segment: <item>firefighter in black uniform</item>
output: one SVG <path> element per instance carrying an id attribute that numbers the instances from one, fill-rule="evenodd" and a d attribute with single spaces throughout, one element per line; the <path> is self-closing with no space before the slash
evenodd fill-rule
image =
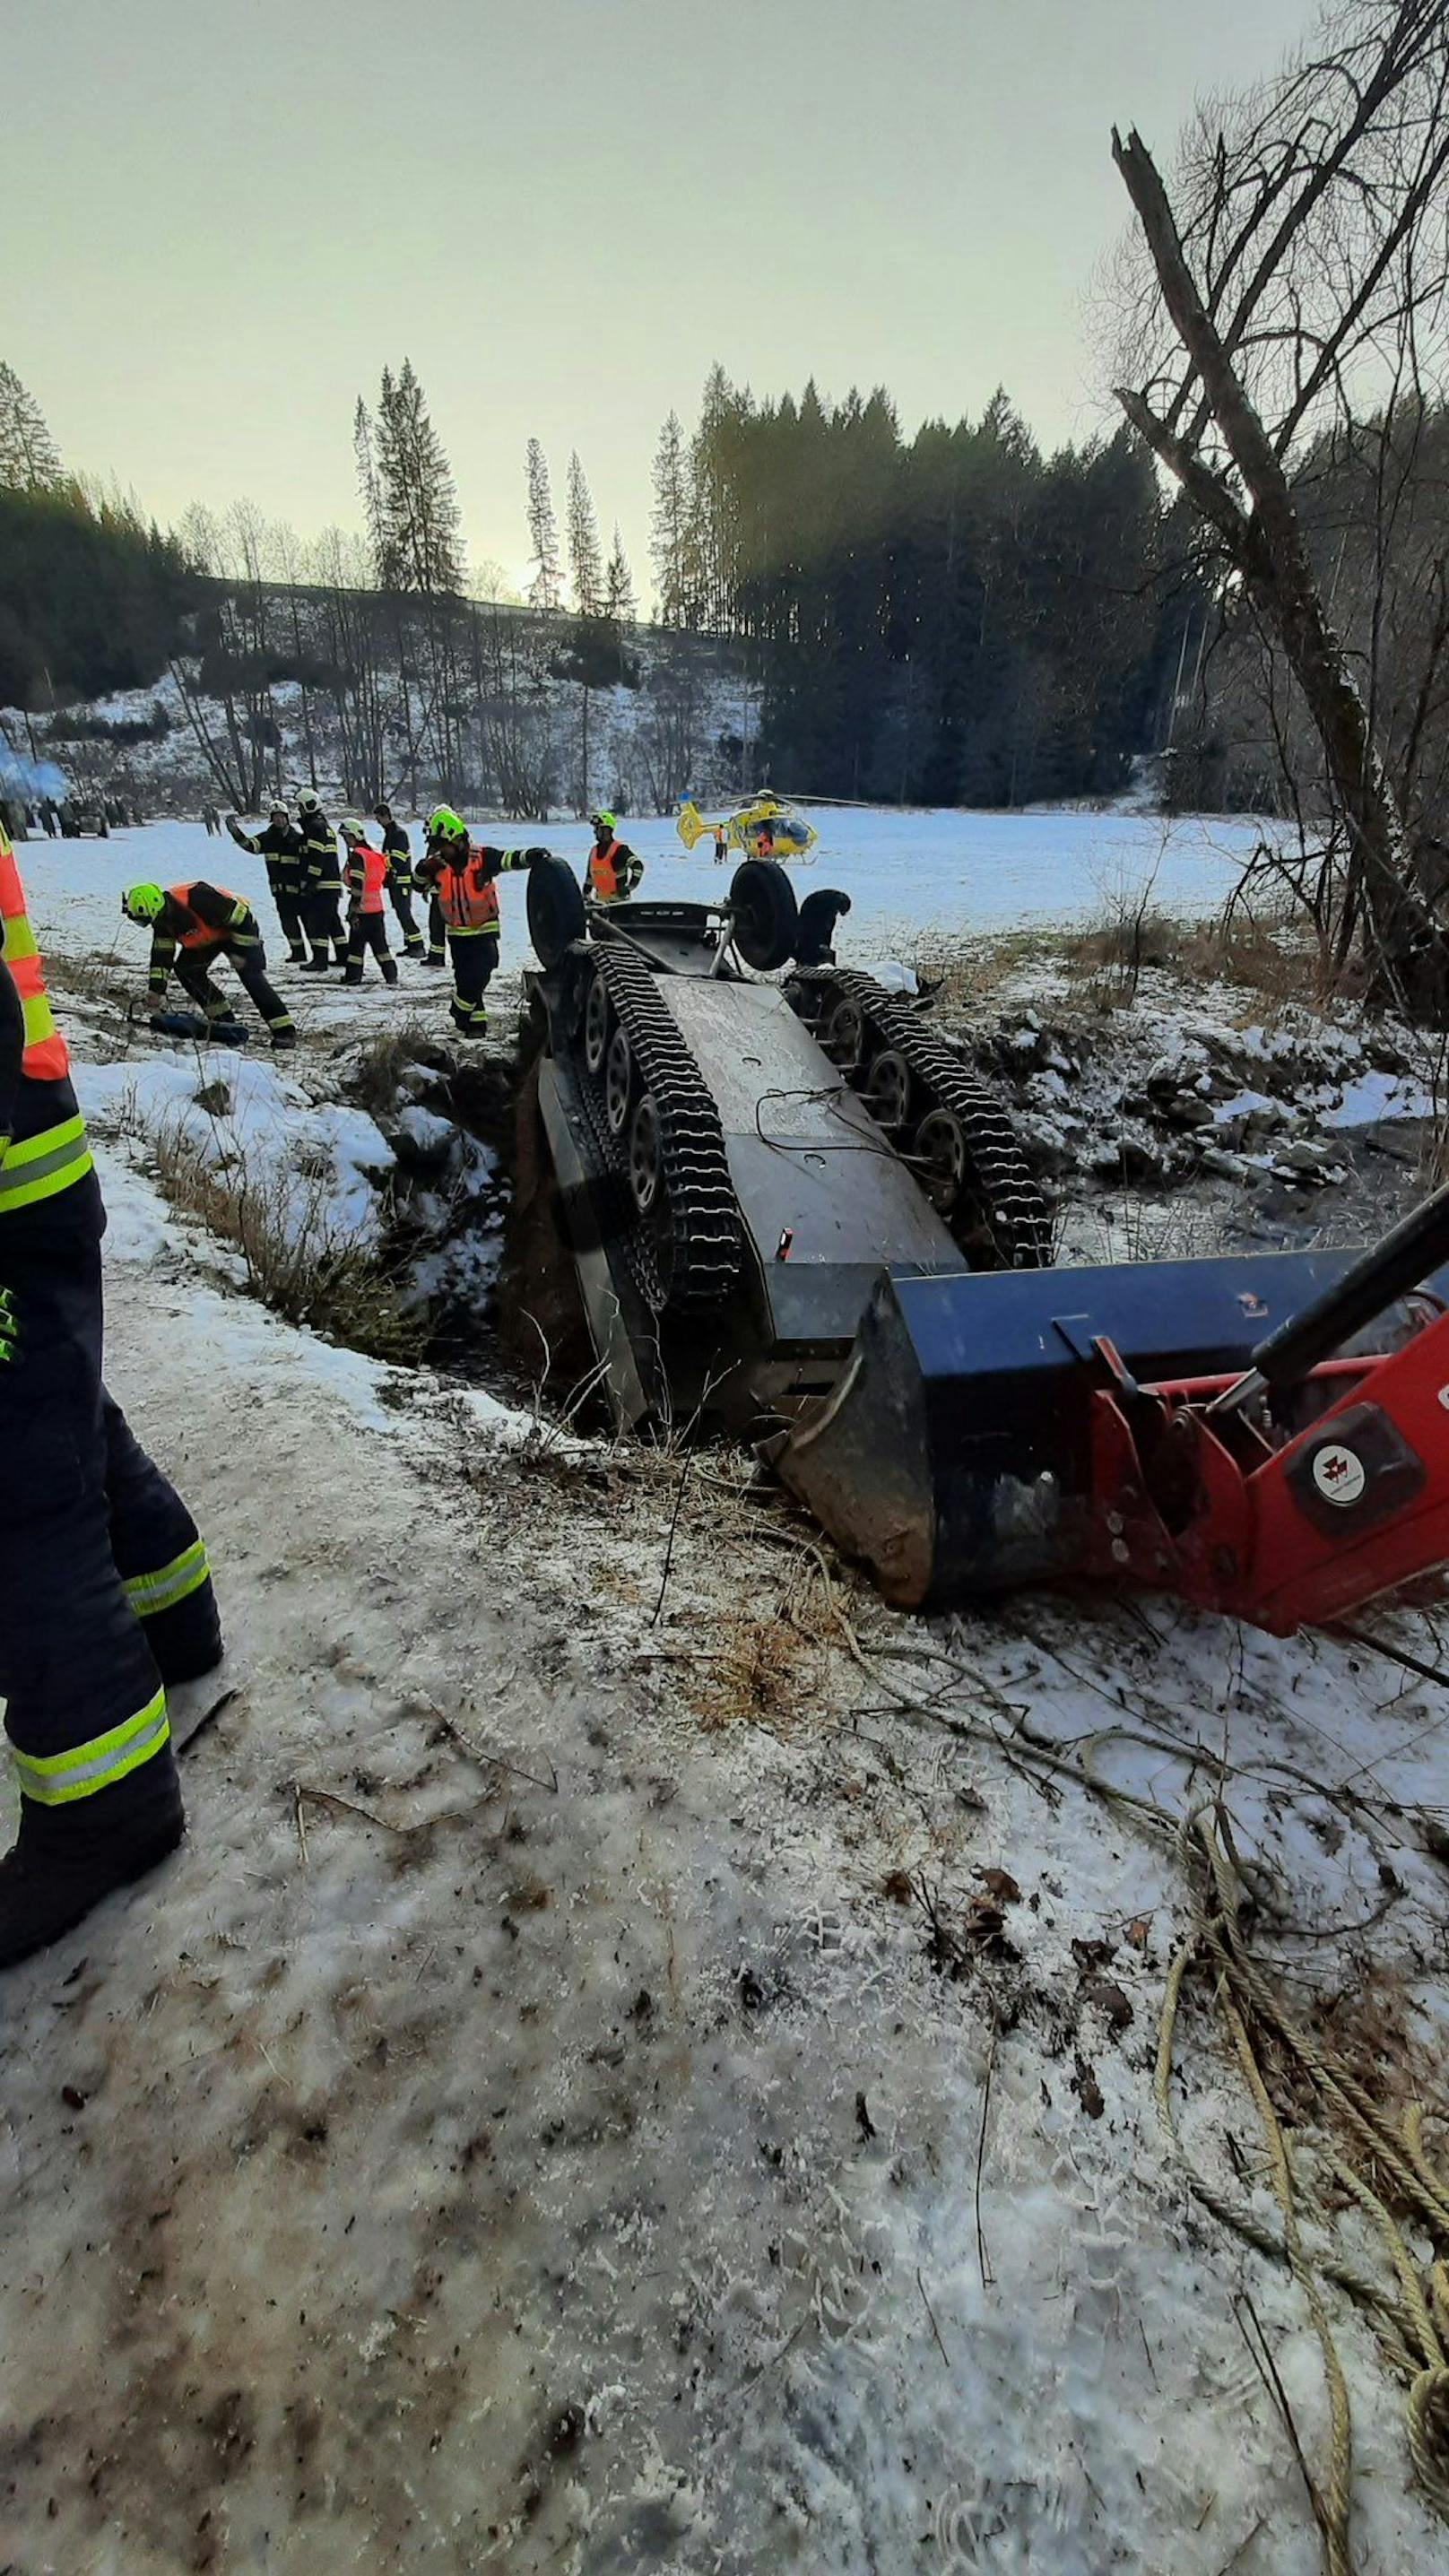
<path id="1" fill-rule="evenodd" d="M 304 939 L 302 861 L 303 838 L 291 820 L 286 804 L 279 800 L 271 806 L 267 826 L 256 836 L 245 834 L 236 815 L 226 817 L 226 830 L 240 848 L 264 858 L 271 894 L 292 965 L 303 965 L 308 954 Z"/>
<path id="2" fill-rule="evenodd" d="M 0 1968 L 55 1941 L 108 1893 L 147 1872 L 180 1842 L 184 1820 L 165 1689 L 209 1670 L 221 1657 L 221 1637 L 205 1548 L 186 1506 L 140 1447 L 102 1385 L 101 1199 L 9 842 L 0 829 L 0 1499 L 0 1692 L 21 1795 L 19 1838 L 0 1864 Z"/>
<path id="3" fill-rule="evenodd" d="M 345 970 L 349 953 L 341 916 L 342 875 L 336 835 L 323 812 L 315 792 L 305 790 L 299 798 L 305 921 L 313 952 L 303 972 L 326 972 L 330 962 Z"/>
<path id="4" fill-rule="evenodd" d="M 267 1027 L 274 1049 L 291 1048 L 295 1043 L 295 1024 L 265 972 L 265 953 L 255 915 L 244 901 L 203 880 L 163 889 L 152 882 L 131 886 L 121 898 L 126 919 L 152 929 L 148 983 L 152 1001 L 160 1003 L 173 966 L 184 991 L 201 1009 L 210 1027 L 235 1019 L 233 1007 L 211 980 L 210 967 L 225 956 Z"/>
<path id="5" fill-rule="evenodd" d="M 499 874 L 524 868 L 548 853 L 536 847 L 515 851 L 471 844 L 466 826 L 451 808 L 439 807 L 427 821 L 427 850 L 417 869 L 418 879 L 435 896 L 443 914 L 452 961 L 455 990 L 450 1012 L 455 1026 L 465 1036 L 483 1036 L 488 1025 L 484 995 L 499 958 L 500 921 L 496 879 Z"/>
<path id="6" fill-rule="evenodd" d="M 380 826 L 380 846 L 389 863 L 387 886 L 388 896 L 403 936 L 403 956 L 422 962 L 427 962 L 423 940 L 414 915 L 411 900 L 415 884 L 409 835 L 405 826 L 395 819 L 389 804 L 384 801 L 374 806 L 374 816 Z M 432 962 L 444 964 L 441 921 L 438 927 L 439 955 Z"/>

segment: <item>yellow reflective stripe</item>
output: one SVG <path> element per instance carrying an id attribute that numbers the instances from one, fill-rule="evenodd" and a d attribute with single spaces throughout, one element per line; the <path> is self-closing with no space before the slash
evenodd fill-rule
<path id="1" fill-rule="evenodd" d="M 169 1740 L 170 1731 L 163 1686 L 139 1713 L 103 1735 L 55 1756 L 37 1757 L 13 1751 L 20 1792 L 39 1804 L 51 1806 L 74 1802 L 115 1784 L 156 1754 Z"/>
<path id="2" fill-rule="evenodd" d="M 82 1117 L 76 1117 L 9 1146 L 0 1157 L 0 1215 L 48 1198 L 83 1178 L 93 1167 Z"/>
<path id="3" fill-rule="evenodd" d="M 125 1579 L 125 1589 L 133 1611 L 141 1619 L 173 1607 L 201 1587 L 208 1579 L 210 1570 L 204 1542 L 199 1538 L 168 1564 L 156 1571 Z"/>
<path id="4" fill-rule="evenodd" d="M 26 998 L 22 1002 L 24 1045 L 28 1048 L 55 1034 L 55 1024 L 47 996 L 43 992 Z"/>
<path id="5" fill-rule="evenodd" d="M 8 966 L 34 959 L 39 953 L 38 944 L 28 918 L 23 915 L 9 917 L 5 920 L 3 941 L 0 952 Z"/>
<path id="6" fill-rule="evenodd" d="M 63 1146 L 68 1146 L 85 1136 L 84 1121 L 79 1114 L 71 1119 L 44 1130 L 10 1147 L 4 1160 L 7 1173 L 18 1165 L 33 1162 Z"/>

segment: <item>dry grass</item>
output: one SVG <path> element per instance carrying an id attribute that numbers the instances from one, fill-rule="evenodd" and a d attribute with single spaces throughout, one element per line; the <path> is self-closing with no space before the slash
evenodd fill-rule
<path id="1" fill-rule="evenodd" d="M 1105 1012 L 1131 1006 L 1143 971 L 1156 968 L 1191 986 L 1225 981 L 1258 995 L 1270 1012 L 1292 1003 L 1315 1003 L 1325 997 L 1322 963 L 1313 942 L 1284 914 L 1252 917 L 1240 908 L 1228 916 L 1190 924 L 1114 906 L 1089 927 L 1060 939 L 1059 955 L 1064 974 L 1090 1008 Z"/>
<path id="2" fill-rule="evenodd" d="M 217 1160 L 209 1146 L 190 1131 L 183 1115 L 165 1119 L 146 1135 L 154 1176 L 168 1203 L 204 1226 L 240 1256 L 248 1292 L 290 1321 L 382 1361 L 398 1363 L 415 1356 L 417 1321 L 404 1311 L 396 1284 L 374 1255 L 337 1230 L 329 1209 L 330 1172 L 249 1174 L 238 1161 Z"/>
<path id="3" fill-rule="evenodd" d="M 707 1732 L 719 1732 L 741 1724 L 760 1726 L 775 1734 L 789 1734 L 819 1709 L 829 1676 L 829 1648 L 783 1614 L 759 1617 L 740 1612 L 709 1630 L 721 1642 L 706 1655 L 688 1665 L 687 1695 Z"/>
<path id="4" fill-rule="evenodd" d="M 908 958 L 923 989 L 937 987 L 943 1005 L 974 1016 L 1000 1002 L 1005 986 L 1035 970 L 1045 972 L 1060 967 L 1061 937 L 1043 932 L 1006 933 L 988 940 L 964 940 L 931 933 L 919 939 Z"/>
<path id="5" fill-rule="evenodd" d="M 446 1068 L 448 1056 L 420 1023 L 393 1026 L 371 1038 L 358 1052 L 347 1079 L 347 1095 L 374 1117 L 396 1110 L 404 1075 L 419 1062 L 435 1072 Z"/>

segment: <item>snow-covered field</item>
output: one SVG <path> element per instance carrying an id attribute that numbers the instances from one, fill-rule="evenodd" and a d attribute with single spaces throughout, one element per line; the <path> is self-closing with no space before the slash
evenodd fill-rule
<path id="1" fill-rule="evenodd" d="M 911 941 L 922 932 L 990 931 L 1093 918 L 1123 893 L 1134 897 L 1152 880 L 1154 905 L 1169 915 L 1196 919 L 1210 916 L 1233 888 L 1264 827 L 1251 821 L 1066 810 L 1017 814 L 820 809 L 815 816 L 821 839 L 808 864 L 791 869 L 798 895 L 827 884 L 850 894 L 853 913 L 842 926 L 841 952 L 863 957 Z M 109 950 L 117 934 L 119 892 L 134 877 L 210 877 L 259 902 L 267 929 L 275 932 L 261 863 L 194 823 L 158 823 L 102 841 L 29 841 L 23 850 L 27 879 L 44 890 L 59 937 L 67 947 L 87 941 Z M 716 901 L 729 883 L 730 867 L 716 867 L 708 851 L 686 854 L 669 819 L 620 817 L 620 832 L 647 862 L 643 895 Z M 509 846 L 536 838 L 583 868 L 590 836 L 579 824 L 524 825 L 470 815 L 477 835 Z M 502 964 L 518 966 L 528 958 L 523 880 L 502 883 Z M 125 929 L 120 950 L 143 955 L 142 934 Z M 416 852 L 423 836 L 408 817 Z"/>
<path id="2" fill-rule="evenodd" d="M 1278 1643 L 1166 1607 L 1041 1601 L 929 1626 L 892 1616 L 840 1571 L 834 1597 L 780 1505 L 722 1489 L 711 1466 L 563 1441 L 450 1382 L 339 1353 L 230 1292 L 224 1265 L 155 1196 L 126 1097 L 191 1117 L 196 1059 L 130 1036 L 104 993 L 69 1009 L 108 1201 L 108 1348 L 115 1387 L 207 1529 L 230 1639 L 226 1704 L 182 1756 L 192 1833 L 179 1859 L 3 1986 L 0 2026 L 0 2564 L 34 2576 L 507 2568 L 511 2576 L 906 2576 L 906 2571 L 1313 2576 L 1321 2550 L 1292 2444 L 1324 2475 L 1328 2424 L 1318 2340 L 1292 2277 L 1203 2210 L 1157 2120 L 1152 2081 L 1164 1984 L 1191 1895 L 1174 1847 L 1091 1785 L 1130 1788 L 1172 1822 L 1220 1788 L 1261 1893 L 1253 1941 L 1295 2014 L 1367 2072 L 1391 2114 L 1420 2085 L 1442 2150 L 1446 1927 L 1440 1690 L 1342 1642 Z M 842 846 L 800 882 L 891 882 L 900 919 L 944 929 L 985 919 L 1017 831 L 1077 852 L 1054 909 L 1089 908 L 1122 818 L 842 818 Z M 321 1128 L 328 1063 L 397 1010 L 444 1029 L 439 981 L 409 970 L 399 997 L 282 976 L 303 1030 L 296 1059 L 217 1058 L 237 1153 L 325 1152 L 358 1214 L 377 1147 L 354 1114 Z M 261 870 L 196 827 L 160 826 L 102 844 L 28 844 L 20 853 L 44 945 L 74 961 L 112 948 L 123 881 L 208 874 L 262 896 Z M 1354 2416 L 1354 2566 L 1365 2576 L 1441 2567 L 1446 2538 L 1411 2481 L 1400 2387 L 1356 2309 L 1329 2294 Z M 1173 2091 L 1187 2146 L 1218 2191 L 1278 2227 L 1256 2115 L 1202 1981 L 1188 1989 Z M 1338 2210 L 1332 2233 L 1360 2267 L 1386 2277 L 1370 2221 Z M 1259 2319 L 1294 2419 L 1291 2436 L 1249 2355 Z M 1440 1662 L 1428 1620 L 1404 1616 L 1384 1632 Z M 1314 2164 L 1306 2103 L 1294 2159 Z"/>

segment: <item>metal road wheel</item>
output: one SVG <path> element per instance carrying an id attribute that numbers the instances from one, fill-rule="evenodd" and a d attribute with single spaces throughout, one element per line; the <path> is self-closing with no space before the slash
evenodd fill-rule
<path id="1" fill-rule="evenodd" d="M 946 1216 L 954 1210 L 962 1194 L 968 1163 L 968 1141 L 960 1118 L 951 1110 L 936 1108 L 922 1120 L 916 1139 L 914 1159 L 921 1169 L 921 1177 L 928 1196 L 939 1213 Z"/>
<path id="2" fill-rule="evenodd" d="M 751 859 L 738 866 L 730 883 L 734 938 L 743 961 L 757 972 L 771 972 L 787 964 L 794 954 L 798 925 L 798 909 L 793 886 L 783 868 L 773 860 Z"/>
<path id="3" fill-rule="evenodd" d="M 910 1068 L 904 1056 L 891 1048 L 882 1052 L 871 1065 L 865 1089 L 866 1102 L 876 1120 L 886 1129 L 898 1131 L 905 1128 L 909 1122 L 913 1084 Z"/>
<path id="4" fill-rule="evenodd" d="M 586 914 L 581 888 L 566 862 L 547 853 L 533 862 L 529 870 L 526 902 L 530 939 L 544 970 L 556 965 L 572 942 L 585 936 Z"/>
<path id="5" fill-rule="evenodd" d="M 646 1092 L 637 1103 L 630 1130 L 628 1154 L 630 1187 L 636 1209 L 641 1217 L 651 1217 L 664 1191 L 663 1158 L 659 1115 L 653 1094 Z"/>
<path id="6" fill-rule="evenodd" d="M 613 1014 L 609 997 L 601 976 L 596 974 L 591 982 L 584 1017 L 584 1053 L 588 1070 L 596 1079 L 600 1076 L 608 1054 Z"/>
<path id="7" fill-rule="evenodd" d="M 621 1027 L 615 1029 L 608 1047 L 605 1076 L 605 1110 L 611 1132 L 621 1136 L 628 1124 L 634 1089 L 634 1064 L 631 1046 L 625 1030 Z"/>
<path id="8" fill-rule="evenodd" d="M 674 1219 L 664 1169 L 660 1117 L 653 1095 L 646 1092 L 638 1101 L 630 1128 L 628 1151 L 630 1188 L 654 1273 L 655 1296 L 659 1312 L 668 1304 L 675 1278 L 676 1253 Z"/>
<path id="9" fill-rule="evenodd" d="M 865 1015 L 859 1003 L 849 998 L 839 1002 L 831 1014 L 825 1030 L 824 1047 L 832 1062 L 843 1071 L 852 1072 L 858 1069 L 864 1058 L 867 1043 Z"/>

